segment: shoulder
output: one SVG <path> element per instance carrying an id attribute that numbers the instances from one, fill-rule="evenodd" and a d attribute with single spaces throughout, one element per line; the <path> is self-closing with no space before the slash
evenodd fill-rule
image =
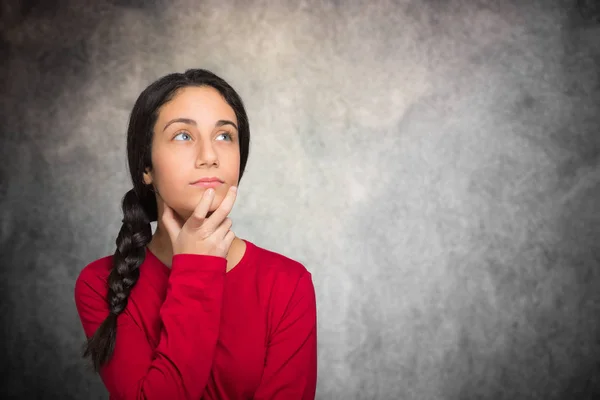
<path id="1" fill-rule="evenodd" d="M 107 290 L 106 285 L 112 266 L 113 255 L 109 255 L 93 261 L 86 265 L 80 272 L 76 280 L 75 287 L 75 297 L 77 298 L 90 292 L 102 293 L 106 293 Z"/>
<path id="2" fill-rule="evenodd" d="M 246 241 L 249 250 L 252 254 L 250 256 L 254 262 L 258 264 L 261 273 L 265 274 L 285 276 L 292 279 L 297 278 L 310 273 L 306 267 L 300 262 L 296 260 L 275 251 L 261 247 L 251 242 Z"/>
<path id="3" fill-rule="evenodd" d="M 81 270 L 76 280 L 74 291 L 74 302 L 87 336 L 91 336 L 95 330 L 97 325 L 107 317 L 108 313 L 108 305 L 106 301 L 106 296 L 108 291 L 107 280 L 112 264 L 112 256 L 107 256 L 89 263 Z"/>
<path id="4" fill-rule="evenodd" d="M 304 328 L 312 330 L 316 324 L 317 307 L 316 302 L 316 295 L 311 273 L 301 262 L 277 252 L 253 245 L 251 245 L 252 257 L 256 266 L 259 294 L 266 307 L 269 338 L 277 332 L 282 332 L 292 325 L 296 327 L 290 331 L 299 334 Z"/>
<path id="5" fill-rule="evenodd" d="M 312 285 L 312 276 L 310 272 L 303 263 L 278 252 L 261 247 L 250 242 L 246 241 L 250 252 L 251 261 L 256 264 L 256 269 L 259 279 L 273 288 L 277 288 L 282 292 L 290 294 L 297 290 L 313 290 Z"/>

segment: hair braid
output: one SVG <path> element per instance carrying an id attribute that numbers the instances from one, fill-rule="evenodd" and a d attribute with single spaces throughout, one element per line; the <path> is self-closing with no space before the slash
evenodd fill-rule
<path id="1" fill-rule="evenodd" d="M 128 301 L 128 297 L 140 274 L 139 267 L 145 259 L 145 247 L 150 241 L 152 236 L 150 220 L 141 202 L 133 189 L 125 194 L 122 203 L 123 215 L 122 226 L 116 240 L 116 250 L 113 256 L 113 266 L 107 281 L 108 287 L 107 300 L 109 307 L 109 315 L 88 341 L 83 356 L 86 357 L 91 356 L 94 369 L 99 372 L 100 367 L 109 360 L 114 350 L 116 336 L 117 318 L 125 309 Z"/>

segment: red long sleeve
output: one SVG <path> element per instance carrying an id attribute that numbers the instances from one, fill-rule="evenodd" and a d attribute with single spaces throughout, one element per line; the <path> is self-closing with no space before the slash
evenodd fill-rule
<path id="1" fill-rule="evenodd" d="M 306 272 L 300 279 L 289 302 L 282 307 L 283 314 L 275 330 L 271 336 L 267 349 L 267 355 L 262 379 L 258 389 L 254 396 L 254 400 L 291 399 L 300 399 L 305 400 L 314 399 L 316 388 L 317 356 L 316 307 L 314 290 L 310 273 Z"/>
<path id="2" fill-rule="evenodd" d="M 120 399 L 200 399 L 209 377 L 219 330 L 223 286 L 225 275 L 226 259 L 218 257 L 184 254 L 173 256 L 172 269 L 168 282 L 166 298 L 160 310 L 162 325 L 158 346 L 153 350 L 148 341 L 145 334 L 127 309 L 118 318 L 116 343 L 112 359 L 99 371 L 102 379 L 112 397 Z M 76 283 L 75 296 L 76 304 L 86 335 L 91 336 L 109 313 L 104 292 L 99 293 L 90 281 L 97 277 L 82 272 Z"/>
<path id="3" fill-rule="evenodd" d="M 311 275 L 300 263 L 245 241 L 247 246 L 244 256 L 236 267 L 227 273 L 225 258 L 187 254 L 174 256 L 171 269 L 164 265 L 149 250 L 140 268 L 140 276 L 130 295 L 126 309 L 118 318 L 115 350 L 111 359 L 100 371 L 100 375 L 112 399 L 204 399 L 305 400 L 314 399 L 317 380 L 317 320 L 315 294 Z M 75 286 L 75 301 L 86 337 L 90 337 L 108 315 L 106 280 L 112 267 L 112 256 L 93 261 L 81 271 Z"/>

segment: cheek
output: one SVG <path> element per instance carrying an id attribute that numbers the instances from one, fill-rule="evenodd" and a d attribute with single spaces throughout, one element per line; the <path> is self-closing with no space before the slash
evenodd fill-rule
<path id="1" fill-rule="evenodd" d="M 223 154 L 222 161 L 222 162 L 226 163 L 228 171 L 239 171 L 240 163 L 241 159 L 240 158 L 240 154 L 239 149 L 234 149 L 236 150 L 231 150 Z"/>
<path id="2" fill-rule="evenodd" d="M 182 188 L 187 181 L 190 173 L 186 173 L 186 167 L 188 163 L 185 161 L 185 157 L 180 156 L 178 157 L 164 157 L 158 158 L 153 162 L 155 183 L 158 187 L 160 189 L 166 193 L 166 191 L 171 191 L 177 188 Z"/>

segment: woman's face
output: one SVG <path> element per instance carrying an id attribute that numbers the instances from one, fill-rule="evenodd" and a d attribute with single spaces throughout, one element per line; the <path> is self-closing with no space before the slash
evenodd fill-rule
<path id="1" fill-rule="evenodd" d="M 185 219 L 189 218 L 207 187 L 192 184 L 200 179 L 216 177 L 223 182 L 214 188 L 215 196 L 209 211 L 213 211 L 218 207 L 225 196 L 229 187 L 238 184 L 240 161 L 238 122 L 234 111 L 215 88 L 209 87 L 187 87 L 177 92 L 173 99 L 161 107 L 154 129 L 152 148 L 152 169 L 144 173 L 145 184 L 153 184 L 160 198 L 178 214 Z"/>

